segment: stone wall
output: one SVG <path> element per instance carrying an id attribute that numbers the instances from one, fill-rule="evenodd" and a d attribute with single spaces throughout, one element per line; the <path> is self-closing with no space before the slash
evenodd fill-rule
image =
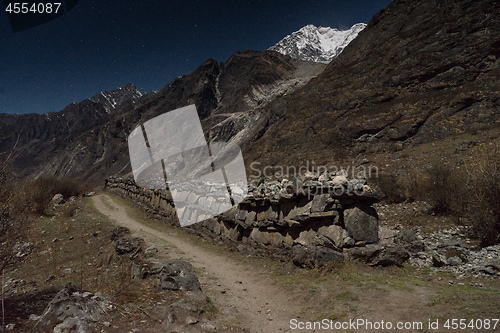
<path id="1" fill-rule="evenodd" d="M 408 253 L 400 246 L 380 239 L 377 211 L 371 205 L 381 199 L 363 180 L 349 180 L 343 175 L 322 175 L 318 176 L 307 175 L 299 182 L 286 180 L 270 182 L 263 182 L 257 186 L 250 185 L 248 197 L 238 205 L 218 216 L 186 228 L 200 236 L 232 245 L 243 253 L 264 252 L 282 260 L 293 260 L 295 264 L 302 266 L 323 265 L 330 262 L 341 262 L 349 258 L 354 258 L 376 265 L 385 265 L 400 264 L 408 259 Z M 106 189 L 120 194 L 142 205 L 151 213 L 164 219 L 169 223 L 178 225 L 175 208 L 167 190 L 151 190 L 138 187 L 132 179 L 116 178 L 111 177 L 106 180 Z"/>

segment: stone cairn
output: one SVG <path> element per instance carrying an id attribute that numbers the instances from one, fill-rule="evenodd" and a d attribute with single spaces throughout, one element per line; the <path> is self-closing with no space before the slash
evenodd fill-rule
<path id="1" fill-rule="evenodd" d="M 232 245 L 244 253 L 266 253 L 280 260 L 292 260 L 297 266 L 309 267 L 341 262 L 348 259 L 356 259 L 372 265 L 400 265 L 409 258 L 408 252 L 402 246 L 392 242 L 380 241 L 378 215 L 372 205 L 380 201 L 381 197 L 361 179 L 348 179 L 345 172 L 335 173 L 324 172 L 318 175 L 307 173 L 301 177 L 269 181 L 261 180 L 257 183 L 250 183 L 248 195 L 244 200 L 225 213 L 188 227 L 193 232 L 205 238 Z M 146 207 L 149 212 L 175 222 L 176 212 L 171 198 L 167 190 L 149 190 L 138 187 L 132 179 L 110 177 L 106 181 L 106 189 L 113 191 L 130 198 Z"/>

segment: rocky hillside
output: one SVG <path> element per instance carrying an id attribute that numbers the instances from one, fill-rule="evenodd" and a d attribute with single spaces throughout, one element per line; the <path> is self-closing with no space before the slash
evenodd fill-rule
<path id="1" fill-rule="evenodd" d="M 258 141 L 247 146 L 246 159 L 282 165 L 302 163 L 307 159 L 327 163 L 328 156 L 348 148 L 355 153 L 394 151 L 466 132 L 498 127 L 500 118 L 499 82 L 500 66 L 500 3 L 490 0 L 472 1 L 438 1 L 422 0 L 416 1 L 396 0 L 387 8 L 376 15 L 368 25 L 340 56 L 332 61 L 324 72 L 294 94 L 270 106 L 277 116 L 275 123 Z"/>

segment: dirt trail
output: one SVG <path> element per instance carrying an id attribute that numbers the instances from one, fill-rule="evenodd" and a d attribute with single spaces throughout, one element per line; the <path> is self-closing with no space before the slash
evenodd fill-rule
<path id="1" fill-rule="evenodd" d="M 158 231 L 140 223 L 127 214 L 127 210 L 106 194 L 100 194 L 92 198 L 95 206 L 99 211 L 115 221 L 119 225 L 127 227 L 134 233 L 139 235 L 145 239 L 147 243 L 153 243 L 158 244 L 158 240 L 163 240 L 177 248 L 179 257 L 192 263 L 194 267 L 200 268 L 207 274 L 200 274 L 199 279 L 205 292 L 212 291 L 217 291 L 216 302 L 231 315 L 238 325 L 252 332 L 291 332 L 289 319 L 296 318 L 301 311 L 301 307 L 292 301 L 292 295 L 273 284 L 270 278 L 266 276 L 266 271 L 261 268 L 252 266 L 236 261 L 228 255 L 220 255 L 206 251 L 197 245 L 188 243 L 175 237 L 172 233 Z M 221 293 L 224 289 L 226 293 Z"/>

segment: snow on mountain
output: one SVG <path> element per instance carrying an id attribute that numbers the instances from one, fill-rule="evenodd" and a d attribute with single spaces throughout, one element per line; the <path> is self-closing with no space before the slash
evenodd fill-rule
<path id="1" fill-rule="evenodd" d="M 136 88 L 134 84 L 130 83 L 123 87 L 119 87 L 111 91 L 102 91 L 98 94 L 90 98 L 90 100 L 103 104 L 108 113 L 116 108 L 121 106 L 125 102 L 130 100 L 134 101 L 144 95 Z"/>
<path id="2" fill-rule="evenodd" d="M 296 59 L 325 63 L 329 63 L 333 58 L 337 57 L 350 42 L 356 38 L 360 31 L 362 31 L 367 25 L 363 23 L 354 24 L 349 30 L 342 30 L 326 27 L 317 27 L 313 25 L 308 25 L 293 33 L 287 36 L 269 49 L 288 55 Z"/>

